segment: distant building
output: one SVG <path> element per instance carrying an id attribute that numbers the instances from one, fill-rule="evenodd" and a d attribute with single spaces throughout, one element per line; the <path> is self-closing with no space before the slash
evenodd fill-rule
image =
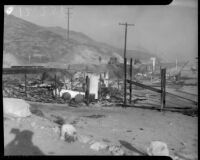
<path id="1" fill-rule="evenodd" d="M 153 68 L 153 73 L 155 70 L 156 58 L 154 57 L 149 58 L 152 60 Z"/>
<path id="2" fill-rule="evenodd" d="M 117 58 L 118 57 L 110 57 L 110 59 L 108 63 L 109 64 L 118 64 L 119 62 Z"/>

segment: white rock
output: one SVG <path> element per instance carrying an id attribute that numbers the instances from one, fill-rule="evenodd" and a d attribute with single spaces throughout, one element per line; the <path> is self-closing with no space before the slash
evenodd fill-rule
<path id="1" fill-rule="evenodd" d="M 112 145 L 110 146 L 109 147 L 109 152 L 113 155 L 124 155 L 125 153 L 123 149 L 122 150 L 120 146 L 116 146 Z"/>
<path id="2" fill-rule="evenodd" d="M 97 142 L 93 143 L 90 147 L 90 149 L 97 151 L 106 149 L 108 146 L 108 145 L 102 142 Z"/>
<path id="3" fill-rule="evenodd" d="M 3 108 L 4 114 L 5 114 L 15 117 L 27 117 L 31 115 L 30 108 L 29 110 L 30 106 L 28 103 L 21 99 L 11 98 L 3 98 Z"/>
<path id="4" fill-rule="evenodd" d="M 150 145 L 147 149 L 147 154 L 151 156 L 169 156 L 169 151 L 166 143 L 159 141 L 152 141 Z"/>
<path id="5" fill-rule="evenodd" d="M 62 124 L 61 131 L 61 138 L 60 136 L 61 140 L 66 140 L 69 141 L 67 140 L 71 141 L 72 140 L 73 141 L 77 139 L 77 132 L 74 126 L 70 124 L 64 124 L 63 126 Z"/>

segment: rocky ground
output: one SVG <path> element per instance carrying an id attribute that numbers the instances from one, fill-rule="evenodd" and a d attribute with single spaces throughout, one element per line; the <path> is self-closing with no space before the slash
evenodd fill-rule
<path id="1" fill-rule="evenodd" d="M 67 104 L 47 104 L 35 102 L 28 102 L 31 106 L 31 112 L 33 113 L 30 117 L 22 118 L 15 118 L 4 115 L 4 143 L 5 155 L 76 155 L 140 155 L 146 155 L 146 151 L 151 141 L 161 141 L 167 144 L 171 156 L 176 156 L 180 159 L 197 159 L 197 140 L 198 136 L 197 129 L 197 117 L 193 117 L 173 112 L 160 112 L 155 110 L 135 108 L 125 108 L 113 106 L 106 107 L 96 104 L 88 106 L 69 107 Z M 70 123 L 76 128 L 78 136 L 78 140 L 70 143 L 60 139 L 60 126 L 64 123 Z M 94 142 L 98 142 L 104 147 L 95 150 Z"/>

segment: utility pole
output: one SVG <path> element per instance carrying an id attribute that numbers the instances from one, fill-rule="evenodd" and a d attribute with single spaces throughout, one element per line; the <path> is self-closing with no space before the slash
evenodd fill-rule
<path id="1" fill-rule="evenodd" d="M 70 28 L 69 22 L 70 14 L 73 14 L 71 13 L 70 13 L 70 9 L 73 9 L 71 8 L 67 8 L 67 12 L 64 13 L 67 15 L 67 23 L 68 21 L 67 26 L 68 26 L 67 29 L 67 40 L 69 40 L 69 26 Z"/>
<path id="2" fill-rule="evenodd" d="M 124 107 L 126 104 L 126 48 L 127 34 L 127 27 L 130 26 L 134 26 L 134 24 L 128 24 L 127 22 L 125 23 L 119 23 L 119 25 L 124 25 L 125 27 L 125 37 L 124 52 Z"/>

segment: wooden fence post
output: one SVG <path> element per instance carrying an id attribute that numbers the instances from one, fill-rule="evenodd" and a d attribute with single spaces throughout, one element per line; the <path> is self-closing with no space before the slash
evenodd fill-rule
<path id="1" fill-rule="evenodd" d="M 100 81 L 98 84 L 98 100 L 101 100 L 102 96 L 102 92 L 101 87 L 102 86 Z"/>
<path id="2" fill-rule="evenodd" d="M 70 82 L 71 80 L 71 91 L 73 87 L 73 79 L 72 76 Z"/>
<path id="3" fill-rule="evenodd" d="M 164 69 L 161 69 L 161 111 L 162 111 L 164 107 L 165 109 L 165 103 L 166 89 L 166 68 L 162 68 Z"/>
<path id="4" fill-rule="evenodd" d="M 124 102 L 123 103 L 125 108 L 126 102 L 126 58 L 124 58 Z"/>
<path id="5" fill-rule="evenodd" d="M 119 91 L 119 77 L 117 80 L 118 89 Z"/>
<path id="6" fill-rule="evenodd" d="M 132 83 L 129 83 L 129 85 L 130 89 L 129 87 L 130 93 L 129 102 L 131 105 L 132 97 Z M 130 81 L 132 81 L 132 57 L 130 60 Z"/>
<path id="7" fill-rule="evenodd" d="M 26 82 L 27 76 L 25 71 L 25 95 L 27 98 L 27 91 Z"/>
<path id="8" fill-rule="evenodd" d="M 89 105 L 89 78 L 90 77 L 86 76 L 86 91 L 85 92 L 86 104 Z"/>

